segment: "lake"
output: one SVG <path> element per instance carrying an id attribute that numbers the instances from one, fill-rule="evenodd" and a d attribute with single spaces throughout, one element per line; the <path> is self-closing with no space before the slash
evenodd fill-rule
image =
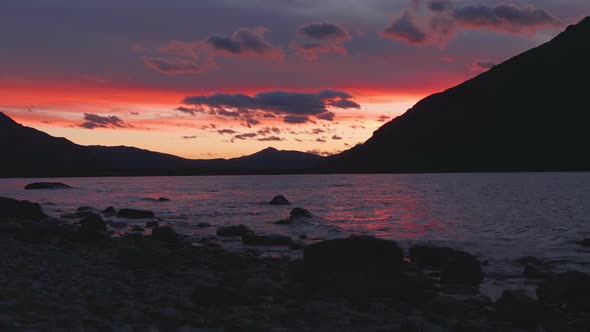
<path id="1" fill-rule="evenodd" d="M 414 243 L 431 243 L 465 249 L 488 261 L 489 286 L 500 281 L 506 285 L 506 280 L 521 282 L 522 269 L 513 259 L 528 255 L 547 259 L 560 270 L 573 269 L 590 272 L 590 250 L 581 247 L 575 242 L 590 236 L 590 173 L 474 173 L 466 174 L 316 175 L 221 176 L 187 177 L 132 177 L 41 179 L 0 179 L 0 196 L 40 202 L 46 212 L 54 217 L 87 204 L 101 210 L 109 206 L 120 208 L 128 207 L 153 210 L 156 215 L 179 232 L 198 238 L 213 234 L 215 229 L 196 227 L 199 222 L 208 222 L 214 226 L 244 224 L 261 233 L 284 234 L 297 238 L 304 233 L 309 241 L 346 236 L 350 234 L 367 234 L 399 241 L 405 248 Z M 295 225 L 278 225 L 273 222 L 288 218 L 292 207 L 303 207 L 318 216 L 308 223 Z M 76 188 L 67 190 L 23 190 L 25 184 L 43 180 L 64 182 Z M 291 202 L 292 206 L 271 206 L 267 204 L 277 194 L 284 194 Z M 225 240 L 224 244 L 233 249 L 242 248 L 238 240 Z M 158 197 L 169 198 L 169 202 L 155 202 Z M 128 223 L 144 225 L 145 220 Z M 287 249 L 275 248 L 276 253 Z"/>

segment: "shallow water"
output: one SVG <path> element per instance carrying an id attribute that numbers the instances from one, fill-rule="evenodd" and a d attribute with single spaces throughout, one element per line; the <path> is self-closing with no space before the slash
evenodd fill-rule
<path id="1" fill-rule="evenodd" d="M 576 241 L 590 236 L 590 173 L 482 173 L 476 174 L 352 175 L 211 176 L 203 177 L 146 177 L 49 179 L 66 183 L 76 188 L 68 190 L 23 190 L 24 185 L 44 179 L 0 179 L 0 196 L 24 199 L 41 203 L 48 214 L 56 216 L 86 204 L 101 209 L 109 206 L 148 209 L 181 232 L 196 237 L 210 234 L 215 230 L 198 228 L 195 224 L 206 221 L 216 226 L 242 223 L 262 233 L 284 234 L 294 237 L 304 233 L 313 239 L 338 237 L 349 233 L 374 235 L 399 241 L 403 244 L 429 242 L 465 249 L 489 261 L 490 275 L 504 284 L 509 280 L 521 281 L 522 268 L 512 261 L 527 254 L 547 259 L 560 269 L 590 270 L 590 250 L 577 246 Z M 274 225 L 275 220 L 286 219 L 293 206 L 304 207 L 319 217 L 310 223 L 296 226 Z M 292 202 L 292 206 L 271 206 L 266 203 L 276 194 L 283 194 Z M 169 197 L 170 202 L 155 202 L 145 198 Z"/>

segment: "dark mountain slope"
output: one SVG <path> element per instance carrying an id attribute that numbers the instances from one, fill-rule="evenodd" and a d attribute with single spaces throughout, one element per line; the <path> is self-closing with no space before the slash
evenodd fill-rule
<path id="1" fill-rule="evenodd" d="M 590 136 L 589 131 L 590 107 L 590 17 L 577 25 L 572 26 L 548 43 L 519 55 L 464 83 L 441 93 L 432 95 L 422 100 L 404 114 L 381 127 L 366 143 L 332 157 L 322 166 L 322 170 L 333 172 L 419 172 L 474 171 L 536 171 L 559 170 L 590 170 Z"/>
<path id="2" fill-rule="evenodd" d="M 0 177 L 84 176 L 117 175 L 182 175 L 215 174 L 274 173 L 309 170 L 320 162 L 324 157 L 295 151 L 281 151 L 271 148 L 266 149 L 252 155 L 233 159 L 193 160 L 126 146 L 109 147 L 103 146 L 80 146 L 64 138 L 57 138 L 35 129 L 20 125 L 4 114 L 0 112 L 0 151 L 2 158 L 0 164 Z"/>

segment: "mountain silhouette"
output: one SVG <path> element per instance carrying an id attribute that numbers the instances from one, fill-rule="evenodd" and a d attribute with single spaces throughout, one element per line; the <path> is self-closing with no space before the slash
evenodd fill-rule
<path id="1" fill-rule="evenodd" d="M 179 175 L 224 174 L 276 173 L 307 171 L 316 166 L 325 157 L 294 151 L 280 151 L 273 148 L 268 148 L 252 155 L 230 159 L 193 160 L 137 148 L 124 146 L 109 147 L 105 146 L 84 146 L 78 145 L 64 138 L 53 137 L 41 131 L 19 124 L 0 111 L 0 152 L 3 156 L 3 161 L 0 165 L 0 177 L 28 177 L 126 175 Z"/>
<path id="2" fill-rule="evenodd" d="M 517 56 L 464 83 L 440 93 L 432 95 L 422 100 L 405 113 L 384 125 L 365 143 L 327 159 L 320 169 L 330 172 L 447 172 L 470 171 L 551 171 L 590 170 L 590 138 L 588 127 L 590 119 L 590 17 L 576 25 L 571 26 L 551 41 Z"/>

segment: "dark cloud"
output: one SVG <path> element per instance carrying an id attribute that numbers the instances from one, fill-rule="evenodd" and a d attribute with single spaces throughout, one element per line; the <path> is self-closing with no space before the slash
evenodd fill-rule
<path id="1" fill-rule="evenodd" d="M 283 118 L 283 121 L 286 123 L 297 124 L 305 123 L 309 121 L 310 121 L 309 117 L 305 115 L 288 115 Z"/>
<path id="2" fill-rule="evenodd" d="M 385 115 L 380 115 L 377 119 L 377 121 L 381 122 L 385 122 L 390 119 L 390 117 Z"/>
<path id="3" fill-rule="evenodd" d="M 468 6 L 456 8 L 452 11 L 452 15 L 456 20 L 465 25 L 476 27 L 488 27 L 513 32 L 519 32 L 528 28 L 535 28 L 550 25 L 558 25 L 559 21 L 544 10 L 531 7 L 519 8 L 513 5 L 505 4 L 501 4 L 494 6 L 486 6 L 482 5 L 476 6 Z"/>
<path id="4" fill-rule="evenodd" d="M 264 92 L 251 96 L 242 93 L 232 94 L 215 93 L 211 95 L 186 97 L 182 103 L 198 108 L 207 108 L 219 115 L 229 115 L 241 118 L 249 124 L 254 125 L 261 122 L 256 118 L 264 118 L 266 114 L 276 115 L 299 116 L 297 117 L 284 117 L 285 122 L 292 123 L 300 123 L 307 122 L 310 116 L 329 121 L 333 120 L 335 116 L 333 112 L 328 111 L 327 107 L 333 107 L 343 109 L 359 109 L 360 105 L 351 100 L 352 96 L 346 92 L 335 90 L 324 90 L 317 93 L 306 93 L 282 91 L 276 91 Z M 232 110 L 231 113 L 227 113 L 227 109 Z M 223 108 L 224 114 L 219 113 Z"/>
<path id="5" fill-rule="evenodd" d="M 195 115 L 200 112 L 202 112 L 202 110 L 194 108 L 187 107 L 181 106 L 174 109 L 177 111 L 179 111 L 183 113 L 189 114 L 194 116 Z"/>
<path id="6" fill-rule="evenodd" d="M 326 151 L 322 151 L 318 149 L 314 149 L 312 150 L 307 150 L 306 153 L 322 156 L 329 156 L 333 154 L 335 154 L 334 153 Z"/>
<path id="7" fill-rule="evenodd" d="M 342 140 L 343 138 L 337 135 L 333 135 L 332 138 L 334 140 Z"/>
<path id="8" fill-rule="evenodd" d="M 493 61 L 489 60 L 479 60 L 481 61 L 476 61 L 472 64 L 471 69 L 476 71 L 487 70 L 488 70 L 497 65 L 497 63 Z"/>
<path id="9" fill-rule="evenodd" d="M 194 135 L 192 136 L 182 136 L 182 139 L 188 140 L 193 139 L 195 139 L 199 136 Z"/>
<path id="10" fill-rule="evenodd" d="M 84 122 L 78 125 L 79 127 L 87 129 L 104 128 L 119 128 L 132 127 L 126 124 L 123 120 L 116 116 L 101 116 L 96 114 L 86 113 L 84 115 Z"/>
<path id="11" fill-rule="evenodd" d="M 443 12 L 451 8 L 452 8 L 452 3 L 448 0 L 436 0 L 434 1 L 430 1 L 428 5 L 428 7 L 431 11 L 438 12 Z"/>
<path id="12" fill-rule="evenodd" d="M 243 134 L 239 134 L 232 137 L 235 139 L 244 140 L 254 138 L 258 136 L 258 134 L 256 133 L 245 133 Z"/>
<path id="13" fill-rule="evenodd" d="M 315 128 L 311 130 L 311 133 L 315 135 L 326 132 L 323 129 L 319 128 Z"/>
<path id="14" fill-rule="evenodd" d="M 561 27 L 559 20 L 544 10 L 532 7 L 520 7 L 510 4 L 484 5 L 456 5 L 449 0 L 435 0 L 428 3 L 429 12 L 420 11 L 419 4 L 408 7 L 403 15 L 393 21 L 390 27 L 385 30 L 384 36 L 403 41 L 410 44 L 420 44 L 432 42 L 439 43 L 444 43 L 452 36 L 461 30 L 473 28 L 483 28 L 512 33 L 529 33 L 544 27 Z"/>
<path id="15" fill-rule="evenodd" d="M 267 136 L 269 137 L 258 138 L 257 140 L 262 142 L 267 141 L 283 141 L 283 139 L 277 136 Z"/>
<path id="16" fill-rule="evenodd" d="M 347 54 L 347 50 L 342 44 L 352 38 L 345 29 L 333 23 L 322 22 L 320 23 L 314 23 L 301 26 L 297 32 L 299 38 L 290 45 L 295 50 L 298 55 L 310 61 L 318 58 L 320 54 L 336 54 L 345 55 Z"/>
<path id="17" fill-rule="evenodd" d="M 417 25 L 415 17 L 409 12 L 405 12 L 402 16 L 394 20 L 390 26 L 383 32 L 384 36 L 404 41 L 411 44 L 418 44 L 424 42 L 427 38 L 427 34 Z"/>
<path id="18" fill-rule="evenodd" d="M 350 38 L 349 34 L 341 27 L 335 24 L 324 22 L 319 23 L 315 23 L 309 24 L 302 26 L 298 29 L 298 34 L 305 37 L 313 39 L 322 40 L 326 39 L 339 40 L 346 40 Z"/>
<path id="19" fill-rule="evenodd" d="M 230 134 L 232 135 L 238 133 L 234 130 L 230 129 L 221 129 L 216 131 L 218 132 L 218 133 L 222 135 L 226 134 Z"/>
<path id="20" fill-rule="evenodd" d="M 229 111 L 225 109 L 221 109 L 219 110 L 215 113 L 222 116 L 235 117 L 239 117 L 240 115 L 240 113 L 236 111 Z"/>
<path id="21" fill-rule="evenodd" d="M 168 57 L 150 56 L 143 57 L 143 62 L 145 66 L 161 73 L 170 75 L 193 74 L 200 74 L 216 68 L 216 66 L 213 59 L 209 59 L 205 61 L 200 61 L 197 59 L 176 57 L 166 58 Z"/>
<path id="22" fill-rule="evenodd" d="M 242 56 L 254 56 L 265 57 L 282 58 L 284 55 L 283 51 L 279 48 L 275 47 L 266 40 L 264 35 L 267 30 L 266 28 L 255 28 L 257 29 L 240 28 L 233 33 L 232 36 L 212 36 L 207 39 L 207 43 L 214 49 L 227 55 Z"/>
<path id="23" fill-rule="evenodd" d="M 316 138 L 316 140 L 314 141 L 322 143 L 326 143 L 327 140 L 324 138 Z"/>
<path id="24" fill-rule="evenodd" d="M 276 127 L 267 127 L 257 131 L 258 134 L 263 136 L 273 134 L 277 134 L 281 133 L 281 129 L 280 129 Z"/>

